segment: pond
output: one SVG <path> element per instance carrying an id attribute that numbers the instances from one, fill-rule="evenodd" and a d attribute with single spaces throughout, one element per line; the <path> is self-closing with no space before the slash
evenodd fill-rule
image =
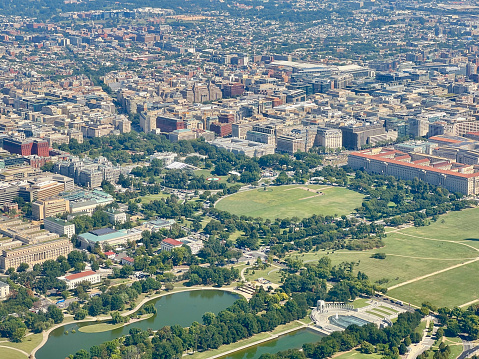
<path id="1" fill-rule="evenodd" d="M 43 347 L 39 349 L 35 355 L 37 359 L 63 359 L 69 355 L 76 353 L 79 349 L 84 349 L 88 351 L 90 347 L 112 340 L 124 335 L 128 334 L 130 328 L 139 328 L 143 330 L 151 329 L 157 330 L 166 325 L 172 325 L 177 324 L 183 326 L 188 326 L 195 321 L 202 322 L 202 317 L 205 312 L 210 312 L 217 313 L 233 304 L 240 296 L 232 293 L 219 290 L 197 290 L 170 294 L 148 302 L 154 304 L 157 310 L 155 315 L 147 319 L 137 322 L 109 331 L 97 333 L 82 333 L 77 330 L 82 326 L 96 324 L 95 322 L 85 323 L 77 323 L 67 324 L 52 331 L 48 340 Z M 75 329 L 75 333 L 70 332 Z M 64 334 L 67 330 L 69 334 Z"/>
<path id="2" fill-rule="evenodd" d="M 279 337 L 273 340 L 265 342 L 249 348 L 241 350 L 220 359 L 257 359 L 263 354 L 271 354 L 290 349 L 300 349 L 303 344 L 317 342 L 325 335 L 310 329 L 300 329 L 296 331 Z"/>

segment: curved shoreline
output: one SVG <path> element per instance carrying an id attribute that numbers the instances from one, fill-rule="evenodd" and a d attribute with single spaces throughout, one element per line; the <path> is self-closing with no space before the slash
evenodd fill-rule
<path id="1" fill-rule="evenodd" d="M 143 305 L 151 301 L 168 295 L 172 295 L 177 293 L 193 291 L 206 290 L 216 290 L 226 292 L 228 292 L 246 297 L 242 293 L 231 288 L 202 287 L 202 288 L 181 289 L 177 291 L 154 295 L 154 296 L 149 298 L 145 298 L 133 309 L 122 314 L 122 316 L 130 315 L 134 313 L 140 309 Z M 60 327 L 70 324 L 75 324 L 91 322 L 99 321 L 103 321 L 111 319 L 111 316 L 106 316 L 102 317 L 98 317 L 76 321 L 69 323 L 60 323 L 50 328 L 42 333 L 43 335 L 42 341 L 31 351 L 29 358 L 36 359 L 35 355 L 37 351 L 43 347 L 48 340 L 50 333 L 54 330 Z M 117 329 L 133 323 L 125 323 L 120 327 L 114 329 Z M 147 319 L 147 317 L 138 321 L 137 322 Z"/>

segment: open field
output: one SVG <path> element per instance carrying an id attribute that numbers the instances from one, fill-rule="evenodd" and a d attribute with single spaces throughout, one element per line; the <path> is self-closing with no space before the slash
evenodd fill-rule
<path id="1" fill-rule="evenodd" d="M 27 359 L 27 356 L 20 352 L 11 348 L 5 347 L 1 347 L 2 344 L 3 346 L 3 343 L 0 343 L 0 355 L 1 358 L 16 359 Z"/>
<path id="2" fill-rule="evenodd" d="M 440 307 L 445 306 L 449 307 L 458 306 L 473 300 L 479 298 L 479 288 L 477 284 L 476 274 L 479 270 L 479 262 L 474 262 L 418 281 L 390 290 L 387 294 L 399 299 L 419 305 L 423 302 L 428 301 Z"/>
<path id="3" fill-rule="evenodd" d="M 169 195 L 161 193 L 157 194 L 152 194 L 140 197 L 142 203 L 148 203 L 152 201 L 161 199 L 162 198 L 168 198 L 169 196 Z"/>
<path id="4" fill-rule="evenodd" d="M 253 275 L 253 269 L 249 269 L 247 274 L 246 272 L 245 274 L 245 278 L 249 281 L 253 281 L 258 279 L 259 278 L 263 278 L 275 283 L 279 284 L 280 283 L 281 275 L 281 269 L 277 267 L 270 266 L 263 270 L 254 270 L 255 273 Z"/>
<path id="5" fill-rule="evenodd" d="M 348 214 L 361 205 L 363 197 L 362 195 L 344 188 L 313 185 L 288 185 L 290 186 L 269 187 L 266 191 L 260 188 L 237 193 L 220 200 L 215 207 L 221 210 L 227 211 L 237 215 L 244 215 L 269 219 L 292 217 L 304 218 L 314 214 L 331 215 L 339 215 Z M 317 189 L 322 191 L 323 195 L 316 193 Z M 309 188 L 311 191 L 304 189 Z"/>
<path id="6" fill-rule="evenodd" d="M 352 251 L 342 250 L 331 253 L 323 251 L 291 255 L 307 263 L 316 261 L 326 254 L 331 260 L 333 265 L 343 262 L 356 262 L 355 269 L 366 273 L 372 281 L 383 280 L 382 286 L 390 288 L 388 292 L 390 296 L 419 306 L 426 300 L 438 306 L 446 306 L 451 307 L 464 304 L 479 298 L 479 289 L 475 282 L 475 274 L 479 268 L 479 261 L 475 261 L 479 256 L 479 236 L 475 223 L 479 215 L 479 208 L 457 212 L 452 212 L 442 216 L 437 221 L 426 227 L 411 227 L 398 230 L 389 228 L 387 237 L 383 239 L 385 246 L 379 249 L 364 251 Z M 370 258 L 371 254 L 378 252 L 386 253 L 386 258 L 382 260 Z"/>

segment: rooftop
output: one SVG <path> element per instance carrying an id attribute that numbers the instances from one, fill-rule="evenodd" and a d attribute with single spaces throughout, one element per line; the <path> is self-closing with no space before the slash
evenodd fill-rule
<path id="1" fill-rule="evenodd" d="M 90 276 L 96 274 L 96 273 L 97 272 L 89 270 L 91 271 L 86 271 L 78 273 L 73 274 L 71 275 L 65 276 L 65 279 L 69 281 L 85 277 Z"/>

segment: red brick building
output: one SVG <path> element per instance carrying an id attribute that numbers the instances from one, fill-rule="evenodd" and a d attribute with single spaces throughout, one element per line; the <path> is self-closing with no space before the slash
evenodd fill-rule
<path id="1" fill-rule="evenodd" d="M 244 85 L 241 83 L 230 83 L 228 84 L 224 84 L 223 89 L 223 97 L 228 98 L 240 96 L 244 93 Z"/>
<path id="2" fill-rule="evenodd" d="M 232 124 L 230 123 L 225 123 L 215 122 L 210 125 L 210 131 L 214 132 L 217 136 L 221 137 L 225 137 L 231 135 L 232 133 Z"/>
<path id="3" fill-rule="evenodd" d="M 156 127 L 162 131 L 160 132 L 165 132 L 169 133 L 174 131 L 176 130 L 185 129 L 186 125 L 184 121 L 180 119 L 166 117 L 162 116 L 158 116 L 156 120 Z"/>

